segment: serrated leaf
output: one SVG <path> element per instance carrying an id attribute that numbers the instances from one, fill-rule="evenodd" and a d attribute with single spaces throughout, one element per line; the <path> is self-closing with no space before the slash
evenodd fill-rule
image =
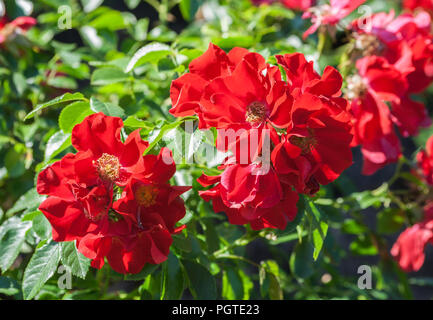
<path id="1" fill-rule="evenodd" d="M 85 278 L 89 269 L 91 260 L 86 257 L 78 251 L 76 247 L 75 242 L 72 241 L 68 242 L 61 242 L 61 260 L 63 265 L 67 267 L 71 270 L 72 274 L 85 280 Z"/>
<path id="2" fill-rule="evenodd" d="M 148 140 L 150 143 L 148 148 L 146 149 L 145 154 L 151 151 L 154 146 L 158 144 L 159 141 L 161 141 L 166 133 L 176 128 L 182 124 L 183 120 L 179 121 L 165 124 L 161 128 L 157 128 L 149 135 Z"/>
<path id="3" fill-rule="evenodd" d="M 148 62 L 152 62 L 156 63 L 162 58 L 167 56 L 171 53 L 171 49 L 168 45 L 160 43 L 152 43 L 143 47 L 137 51 L 131 59 L 129 63 L 126 68 L 125 72 L 129 72 L 136 67 Z"/>
<path id="4" fill-rule="evenodd" d="M 28 113 L 24 119 L 25 120 L 32 118 L 37 112 L 49 107 L 53 107 L 64 106 L 77 101 L 87 101 L 81 93 L 67 93 L 47 102 L 42 104 L 37 105 L 35 109 L 33 109 L 29 114 Z"/>
<path id="5" fill-rule="evenodd" d="M 3 224 L 0 228 L 0 268 L 3 272 L 7 271 L 16 259 L 20 251 L 23 244 L 24 244 L 26 232 L 30 229 L 31 223 L 27 222 L 23 222 L 17 217 L 12 217 Z"/>
<path id="6" fill-rule="evenodd" d="M 76 102 L 69 105 L 62 110 L 59 117 L 59 126 L 61 130 L 65 133 L 71 133 L 74 126 L 80 123 L 89 115 L 93 114 L 93 112 L 90 108 L 89 102 L 83 102 L 79 101 L 81 102 Z"/>
<path id="7" fill-rule="evenodd" d="M 71 145 L 71 134 L 69 133 L 65 133 L 61 131 L 59 131 L 52 135 L 48 141 L 45 151 L 45 155 L 44 159 L 46 163 L 47 162 L 63 151 L 68 147 Z"/>
<path id="8" fill-rule="evenodd" d="M 22 284 L 23 296 L 25 300 L 29 300 L 35 297 L 44 285 L 54 274 L 60 260 L 60 247 L 58 243 L 54 242 L 50 242 L 36 250 L 29 262 L 25 270 Z"/>
<path id="9" fill-rule="evenodd" d="M 32 221 L 32 227 L 35 232 L 42 240 L 47 239 L 51 237 L 51 229 L 52 231 L 51 225 L 47 219 L 44 215 L 44 214 L 41 213 L 35 217 Z"/>
<path id="10" fill-rule="evenodd" d="M 124 110 L 120 107 L 116 105 L 109 103 L 104 103 L 93 97 L 90 100 L 90 104 L 91 110 L 92 110 L 97 113 L 101 112 L 108 116 L 119 117 L 123 117 L 124 115 Z"/>
<path id="11" fill-rule="evenodd" d="M 47 197 L 43 195 L 39 195 L 36 190 L 36 188 L 32 188 L 19 198 L 15 203 L 13 207 L 9 209 L 5 214 L 9 216 L 14 214 L 23 210 L 30 211 L 37 208 L 40 204 L 40 203 Z"/>

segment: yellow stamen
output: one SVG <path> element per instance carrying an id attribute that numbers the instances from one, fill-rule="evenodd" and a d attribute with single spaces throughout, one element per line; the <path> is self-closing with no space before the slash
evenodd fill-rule
<path id="1" fill-rule="evenodd" d="M 120 173 L 120 164 L 119 159 L 115 156 L 105 153 L 103 153 L 101 157 L 96 161 L 95 165 L 99 175 L 102 180 L 110 181 L 113 182 L 118 179 L 119 179 Z"/>
<path id="2" fill-rule="evenodd" d="M 246 114 L 246 121 L 254 125 L 262 123 L 266 119 L 267 115 L 267 112 L 266 107 L 263 103 L 259 102 L 253 102 L 248 106 Z"/>
<path id="3" fill-rule="evenodd" d="M 141 186 L 136 190 L 135 195 L 136 200 L 141 206 L 148 207 L 153 205 L 157 202 L 156 201 L 158 194 L 158 188 L 154 186 L 150 185 L 143 185 L 145 186 Z"/>

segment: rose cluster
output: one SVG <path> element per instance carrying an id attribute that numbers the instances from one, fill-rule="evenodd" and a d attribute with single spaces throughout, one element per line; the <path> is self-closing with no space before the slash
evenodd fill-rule
<path id="1" fill-rule="evenodd" d="M 372 174 L 389 163 L 396 162 L 401 154 L 401 148 L 397 132 L 394 127 L 398 128 L 400 134 L 405 137 L 417 134 L 420 127 L 427 127 L 432 123 L 423 104 L 413 99 L 413 94 L 418 94 L 425 90 L 433 81 L 433 36 L 431 32 L 431 17 L 425 12 L 420 12 L 415 15 L 408 13 L 395 17 L 393 12 L 388 13 L 378 13 L 365 19 L 356 20 L 351 24 L 354 40 L 354 46 L 351 58 L 356 65 L 356 73 L 347 80 L 347 96 L 352 102 L 351 109 L 354 117 L 355 131 L 354 145 L 360 145 L 364 159 L 364 166 L 363 173 L 367 175 Z"/>
<path id="2" fill-rule="evenodd" d="M 319 28 L 323 29 L 327 29 L 334 36 L 336 29 L 336 25 L 343 19 L 349 15 L 357 8 L 367 0 L 330 0 L 328 4 L 324 4 L 317 6 L 311 6 L 304 13 L 302 17 L 305 19 L 310 19 L 312 24 L 308 30 L 304 33 L 303 38 L 305 39 L 310 35 L 315 33 Z"/>
<path id="3" fill-rule="evenodd" d="M 284 229 L 288 222 L 296 217 L 299 194 L 314 195 L 321 186 L 336 180 L 342 172 L 352 164 L 351 142 L 353 137 L 348 101 L 341 97 L 342 77 L 336 69 L 328 66 L 321 77 L 314 69 L 312 62 L 308 62 L 303 55 L 298 53 L 276 56 L 278 65 L 271 65 L 259 54 L 237 47 L 226 53 L 214 44 L 210 44 L 208 50 L 189 64 L 189 72 L 172 82 L 171 90 L 172 108 L 170 112 L 177 117 L 198 115 L 200 129 L 217 128 L 217 149 L 233 153 L 219 168 L 224 171 L 220 175 L 212 177 L 204 175 L 198 180 L 204 187 L 215 186 L 199 193 L 206 202 L 212 200 L 214 212 L 225 212 L 232 224 L 250 224 L 253 229 L 272 228 Z"/>
<path id="4" fill-rule="evenodd" d="M 405 13 L 395 17 L 394 11 L 387 13 L 382 12 L 362 17 L 351 22 L 348 27 L 352 34 L 352 47 L 349 54 L 349 64 L 356 66 L 354 74 L 347 78 L 346 96 L 351 102 L 351 109 L 354 125 L 354 135 L 353 146 L 360 145 L 364 160 L 363 174 L 370 175 L 390 163 L 397 161 L 401 154 L 401 148 L 397 132 L 394 127 L 398 128 L 400 134 L 405 137 L 417 134 L 420 127 L 428 127 L 431 123 L 423 104 L 413 99 L 411 95 L 423 92 L 433 82 L 433 36 L 431 32 L 431 17 L 427 12 L 418 10 L 417 14 Z M 335 35 L 335 26 L 365 1 L 331 1 L 329 5 L 325 4 L 317 7 L 313 7 L 304 13 L 304 18 L 311 18 L 313 25 L 305 32 L 305 37 L 326 26 Z M 406 8 L 412 9 L 425 7 L 425 3 L 413 1 L 405 1 Z"/>
<path id="5" fill-rule="evenodd" d="M 72 144 L 78 152 L 74 154 L 70 153 L 41 171 L 37 180 L 37 192 L 49 196 L 39 207 L 51 224 L 53 240 L 58 242 L 75 240 L 78 251 L 92 260 L 91 265 L 96 268 L 102 268 L 106 258 L 111 267 L 119 273 L 138 273 L 146 263 L 158 264 L 166 260 L 172 240 L 172 235 L 183 227 L 176 227 L 177 222 L 185 216 L 184 202 L 179 196 L 190 188 L 170 185 L 168 182 L 175 172 L 176 167 L 169 150 L 163 147 L 158 155 L 143 155 L 149 144 L 141 139 L 139 130 L 132 131 L 123 142 L 123 123 L 120 118 L 106 116 L 100 113 L 87 116 L 82 123 L 75 126 L 72 133 Z"/>
<path id="6" fill-rule="evenodd" d="M 428 243 L 433 244 L 433 203 L 429 199 L 423 209 L 423 217 L 421 217 L 420 221 L 403 231 L 392 248 L 391 253 L 398 262 L 402 269 L 409 272 L 414 271 L 418 271 L 423 265 L 425 258 L 425 248 Z M 433 187 L 433 137 L 431 137 L 427 142 L 425 150 L 421 150 L 417 155 L 417 159 L 420 175 L 429 186 Z"/>

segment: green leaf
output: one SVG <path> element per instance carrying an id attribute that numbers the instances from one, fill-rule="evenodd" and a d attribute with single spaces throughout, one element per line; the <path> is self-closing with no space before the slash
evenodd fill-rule
<path id="1" fill-rule="evenodd" d="M 378 233 L 383 234 L 392 234 L 400 230 L 403 226 L 405 222 L 405 215 L 403 211 L 396 208 L 389 208 L 380 212 L 377 216 L 377 229 Z"/>
<path id="2" fill-rule="evenodd" d="M 283 300 L 283 294 L 278 277 L 271 273 L 267 273 L 267 275 L 269 278 L 269 296 L 271 300 Z"/>
<path id="3" fill-rule="evenodd" d="M 255 42 L 254 37 L 250 36 L 228 36 L 230 37 L 222 38 L 216 38 L 212 39 L 212 43 L 224 49 L 230 49 L 238 46 L 239 47 L 243 47 L 247 48 L 253 46 Z"/>
<path id="4" fill-rule="evenodd" d="M 215 300 L 217 296 L 216 286 L 215 279 L 206 268 L 199 264 L 195 262 L 188 260 L 182 260 L 182 264 L 184 265 L 185 269 L 189 282 L 189 287 L 192 294 L 196 299 L 211 300 Z"/>
<path id="5" fill-rule="evenodd" d="M 270 260 L 260 262 L 262 263 L 259 272 L 260 288 L 262 296 L 265 297 L 267 293 L 271 300 L 283 300 L 283 293 L 279 281 L 279 267 L 276 261 Z"/>
<path id="6" fill-rule="evenodd" d="M 0 268 L 2 272 L 6 272 L 15 261 L 20 251 L 23 244 L 24 244 L 26 232 L 30 229 L 31 223 L 27 222 L 23 222 L 17 217 L 13 217 L 8 219 L 4 224 L 0 226 Z"/>
<path id="7" fill-rule="evenodd" d="M 104 103 L 93 97 L 90 100 L 90 104 L 91 110 L 92 110 L 97 113 L 101 112 L 108 116 L 119 117 L 123 117 L 124 115 L 124 110 L 120 107 L 116 105 L 109 103 Z"/>
<path id="8" fill-rule="evenodd" d="M 230 267 L 226 267 L 228 268 L 224 268 L 222 286 L 222 297 L 229 300 L 241 300 L 245 298 L 244 280 L 237 269 Z"/>
<path id="9" fill-rule="evenodd" d="M 81 0 L 81 2 L 83 6 L 84 12 L 86 12 L 87 13 L 92 11 L 99 7 L 103 2 L 105 0 Z"/>
<path id="10" fill-rule="evenodd" d="M 45 151 L 45 159 L 44 157 L 45 162 L 47 162 L 63 151 L 68 147 L 71 145 L 71 134 L 69 133 L 65 133 L 61 131 L 59 131 L 52 135 L 48 141 Z"/>
<path id="11" fill-rule="evenodd" d="M 73 102 L 80 101 L 87 101 L 81 93 L 67 93 L 47 102 L 42 104 L 37 105 L 35 109 L 30 112 L 24 119 L 25 120 L 32 118 L 37 112 L 41 110 L 46 108 L 51 107 L 65 106 Z"/>
<path id="12" fill-rule="evenodd" d="M 38 236 L 43 240 L 45 240 L 51 237 L 51 229 L 52 231 L 51 225 L 47 219 L 44 215 L 44 214 L 41 213 L 35 217 L 32 221 L 32 225 L 33 229 Z"/>
<path id="13" fill-rule="evenodd" d="M 82 122 L 84 118 L 94 113 L 90 108 L 89 102 L 85 102 L 79 101 L 81 102 L 76 102 L 71 104 L 64 108 L 60 114 L 59 119 L 59 126 L 61 130 L 65 133 L 71 133 L 74 126 Z"/>
<path id="14" fill-rule="evenodd" d="M 323 246 L 324 241 L 326 237 L 328 228 L 328 224 L 324 221 L 323 222 L 324 217 L 317 208 L 314 203 L 310 201 L 308 207 L 307 205 L 307 210 L 310 214 L 312 219 L 312 237 L 314 246 L 314 250 L 313 255 L 314 260 L 318 260 L 317 259 Z"/>
<path id="15" fill-rule="evenodd" d="M 173 240 L 173 247 L 182 251 L 186 252 L 190 252 L 192 251 L 192 247 L 191 238 L 189 237 L 184 237 L 186 236 L 182 233 L 178 234 L 176 234 L 172 236 Z"/>
<path id="16" fill-rule="evenodd" d="M 108 85 L 110 84 L 122 82 L 127 80 L 128 79 L 128 75 L 121 70 L 117 68 L 100 68 L 102 69 L 97 69 L 92 75 L 91 80 L 91 84 L 97 86 Z"/>
<path id="17" fill-rule="evenodd" d="M 378 252 L 377 248 L 372 242 L 370 238 L 365 237 L 361 236 L 354 241 L 350 244 L 350 249 L 354 254 L 361 255 L 374 255 L 378 254 Z"/>
<path id="18" fill-rule="evenodd" d="M 184 274 L 181 266 L 178 259 L 174 254 L 170 253 L 167 260 L 164 264 L 163 269 L 163 285 L 161 297 L 164 300 L 178 300 L 182 297 L 184 289 Z"/>
<path id="19" fill-rule="evenodd" d="M 62 76 L 56 76 L 58 77 L 53 77 L 48 79 L 47 84 L 55 88 L 66 89 L 74 90 L 78 88 L 78 84 L 77 83 L 73 78 Z"/>
<path id="20" fill-rule="evenodd" d="M 125 0 L 125 2 L 129 9 L 132 10 L 136 8 L 140 3 L 141 0 Z"/>
<path id="21" fill-rule="evenodd" d="M 0 276 L 0 294 L 2 294 L 10 296 L 16 295 L 20 293 L 20 286 L 18 282 L 14 279 L 8 277 Z"/>
<path id="22" fill-rule="evenodd" d="M 81 253 L 77 250 L 74 240 L 69 242 L 61 242 L 61 258 L 62 264 L 69 268 L 71 270 L 72 274 L 83 279 L 85 279 L 90 266 L 91 260 L 86 257 Z"/>
<path id="23" fill-rule="evenodd" d="M 20 96 L 23 95 L 24 91 L 26 90 L 27 86 L 26 78 L 20 73 L 13 73 L 12 80 L 13 80 L 12 84 L 13 83 L 18 95 Z"/>
<path id="24" fill-rule="evenodd" d="M 154 146 L 158 144 L 158 142 L 162 140 L 166 133 L 176 128 L 182 124 L 184 120 L 180 120 L 172 123 L 168 123 L 164 125 L 160 128 L 155 128 L 152 132 L 148 138 L 148 140 L 150 143 L 148 148 L 146 149 L 145 154 L 149 152 L 153 149 Z"/>
<path id="25" fill-rule="evenodd" d="M 111 31 L 116 31 L 122 29 L 123 29 L 127 26 L 127 22 L 121 12 L 114 10 L 106 10 L 96 18 L 89 23 L 89 26 L 94 28 L 97 29 L 107 29 Z"/>
<path id="26" fill-rule="evenodd" d="M 19 198 L 15 203 L 13 207 L 9 209 L 5 214 L 9 216 L 14 214 L 23 210 L 30 211 L 37 208 L 40 204 L 40 203 L 47 197 L 43 195 L 39 195 L 36 190 L 36 188 L 32 188 Z"/>
<path id="27" fill-rule="evenodd" d="M 308 278 L 312 275 L 314 271 L 312 265 L 313 267 L 313 254 L 314 248 L 310 243 L 306 241 L 302 241 L 302 243 L 298 243 L 295 247 L 290 258 L 290 268 L 293 273 L 296 277 L 304 279 Z"/>
<path id="28" fill-rule="evenodd" d="M 55 242 L 50 242 L 36 250 L 29 262 L 25 270 L 22 284 L 23 296 L 25 300 L 29 300 L 35 297 L 36 295 L 47 281 L 54 275 L 60 260 L 60 245 Z"/>
<path id="29" fill-rule="evenodd" d="M 137 23 L 135 24 L 134 29 L 134 35 L 133 33 L 134 38 L 138 41 L 142 41 L 146 40 L 148 33 L 149 23 L 149 19 L 145 18 L 143 19 L 139 19 Z"/>
<path id="30" fill-rule="evenodd" d="M 207 246 L 207 250 L 209 254 L 212 254 L 220 248 L 220 241 L 213 222 L 208 220 L 205 224 L 205 234 Z"/>
<path id="31" fill-rule="evenodd" d="M 190 21 L 194 18 L 200 6 L 200 4 L 198 0 L 181 0 L 180 5 L 180 10 L 185 20 Z"/>
<path id="32" fill-rule="evenodd" d="M 360 234 L 364 233 L 368 231 L 366 227 L 363 225 L 358 223 L 356 220 L 352 219 L 349 219 L 345 220 L 342 226 L 343 233 L 344 232 L 350 234 Z"/>
<path id="33" fill-rule="evenodd" d="M 125 276 L 125 280 L 130 281 L 137 281 L 145 279 L 146 277 L 150 275 L 158 269 L 160 265 L 146 264 L 142 270 L 139 273 L 135 274 L 128 274 Z"/>
<path id="34" fill-rule="evenodd" d="M 319 226 L 314 229 L 313 232 L 313 238 L 314 248 L 313 256 L 314 260 L 318 260 L 317 259 L 323 246 L 324 241 L 327 233 L 328 228 L 328 224 L 323 221 L 319 221 Z"/>
<path id="35" fill-rule="evenodd" d="M 12 178 L 16 178 L 21 176 L 25 173 L 26 169 L 26 165 L 24 160 L 26 156 L 25 148 L 21 148 L 22 145 L 18 145 L 18 144 L 8 150 L 4 159 L 4 165 L 7 170 L 8 176 Z"/>
<path id="36" fill-rule="evenodd" d="M 160 43 L 152 43 L 145 46 L 138 50 L 131 59 L 125 70 L 127 72 L 129 72 L 135 68 L 145 63 L 150 62 L 157 63 L 161 59 L 171 54 L 171 50 L 169 46 L 165 44 Z"/>

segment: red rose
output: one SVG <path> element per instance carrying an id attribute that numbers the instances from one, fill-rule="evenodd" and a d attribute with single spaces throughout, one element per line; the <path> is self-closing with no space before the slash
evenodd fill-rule
<path id="1" fill-rule="evenodd" d="M 218 77 L 230 75 L 240 60 L 248 51 L 242 48 L 235 48 L 227 54 L 216 45 L 210 43 L 207 51 L 201 56 L 195 59 L 190 63 L 189 68 L 190 72 L 173 81 L 171 85 L 170 94 L 173 107 L 170 109 L 170 113 L 177 117 L 182 117 L 197 114 L 200 116 L 201 113 L 199 103 L 205 87 L 210 81 Z M 201 123 L 201 127 L 205 127 L 205 123 Z"/>
<path id="2" fill-rule="evenodd" d="M 366 175 L 374 174 L 378 170 L 382 168 L 386 165 L 397 161 L 401 154 L 399 139 L 394 130 L 389 109 L 387 105 L 377 97 L 376 93 L 367 91 L 362 98 L 357 98 L 352 101 L 352 110 L 355 121 L 355 134 L 354 145 L 360 145 L 364 160 L 363 170 L 362 173 Z"/>
<path id="3" fill-rule="evenodd" d="M 166 260 L 172 240 L 171 234 L 178 232 L 175 226 L 177 222 L 183 218 L 185 214 L 184 202 L 179 196 L 191 188 L 189 187 L 170 186 L 168 181 L 174 173 L 172 169 L 174 163 L 171 157 L 171 152 L 163 148 L 158 156 L 148 155 L 144 158 L 153 158 L 146 163 L 153 163 L 147 167 L 143 174 L 146 178 L 138 180 L 133 178 L 125 188 L 120 199 L 113 204 L 113 208 L 127 220 L 133 222 L 131 228 L 127 229 L 121 234 L 113 238 L 113 243 L 107 257 L 110 264 L 114 270 L 123 273 L 138 273 L 146 263 L 158 264 Z"/>
<path id="4" fill-rule="evenodd" d="M 220 168 L 224 172 L 217 177 L 202 176 L 198 181 L 204 186 L 216 184 L 213 188 L 199 193 L 207 201 L 212 200 L 215 212 L 225 212 L 232 224 L 250 224 L 255 230 L 267 227 L 276 228 L 284 228 L 296 215 L 297 192 L 301 193 L 314 194 L 319 190 L 321 184 L 327 184 L 335 180 L 352 163 L 351 142 L 353 138 L 353 129 L 346 99 L 341 98 L 342 77 L 336 69 L 327 66 L 322 76 L 315 72 L 312 63 L 307 61 L 303 55 L 298 53 L 276 57 L 277 61 L 286 74 L 284 82 L 279 66 L 270 66 L 260 54 L 244 52 L 233 69 L 225 74 L 218 72 L 219 76 L 208 81 L 199 95 L 201 99 L 194 97 L 183 100 L 184 104 L 193 103 L 195 109 L 190 112 L 198 114 L 201 128 L 217 128 L 217 148 L 224 151 L 231 150 L 234 154 Z M 258 142 L 254 145 L 250 138 L 255 138 Z"/>
<path id="5" fill-rule="evenodd" d="M 20 32 L 24 33 L 32 27 L 37 23 L 36 19 L 29 17 L 24 16 L 16 18 L 15 20 L 11 21 L 4 15 L 0 20 L 0 45 L 9 39 L 8 38 L 16 34 L 16 32 Z"/>
<path id="6" fill-rule="evenodd" d="M 389 163 L 397 161 L 401 153 L 400 148 L 399 140 L 393 128 L 392 119 L 402 115 L 398 106 L 402 103 L 400 96 L 406 92 L 408 86 L 407 81 L 403 74 L 387 62 L 385 58 L 374 56 L 368 56 L 357 61 L 357 67 L 359 74 L 349 79 L 348 90 L 347 96 L 352 99 L 352 113 L 354 117 L 355 136 L 354 145 L 361 145 L 361 149 L 364 157 L 364 165 L 363 174 L 370 175 Z M 384 101 L 389 101 L 393 103 L 397 111 L 392 118 L 389 108 Z"/>
<path id="7" fill-rule="evenodd" d="M 350 14 L 357 8 L 365 2 L 365 0 L 330 0 L 330 5 L 326 4 L 319 6 L 310 8 L 303 16 L 304 19 L 311 18 L 312 25 L 303 35 L 304 39 L 310 35 L 315 33 L 320 26 L 334 26 L 339 23 L 342 19 L 346 17 Z"/>
<path id="8" fill-rule="evenodd" d="M 256 5 L 279 3 L 283 4 L 284 6 L 290 9 L 299 10 L 306 10 L 315 5 L 316 1 L 314 0 L 252 0 L 252 3 Z"/>
<path id="9" fill-rule="evenodd" d="M 253 229 L 258 230 L 265 228 L 275 228 L 284 229 L 289 221 L 291 221 L 295 218 L 297 211 L 296 204 L 298 200 L 298 195 L 290 189 L 280 184 L 278 177 L 272 168 L 267 172 L 259 172 L 264 169 L 256 164 L 245 165 L 231 164 L 225 168 L 223 173 L 217 177 L 209 177 L 203 174 L 199 181 L 203 186 L 208 186 L 217 182 L 216 186 L 206 191 L 200 191 L 199 194 L 206 201 L 213 200 L 213 207 L 215 212 L 226 212 L 230 223 L 239 225 L 250 224 Z"/>
<path id="10" fill-rule="evenodd" d="M 428 140 L 426 144 L 426 149 L 419 152 L 416 157 L 418 165 L 418 166 L 422 171 L 424 178 L 428 184 L 433 185 L 433 136 L 428 139 Z"/>
<path id="11" fill-rule="evenodd" d="M 404 0 L 403 5 L 404 8 L 412 11 L 416 9 L 421 8 L 426 10 L 433 11 L 433 1 L 431 0 Z"/>
<path id="12" fill-rule="evenodd" d="M 188 189 L 181 187 L 170 187 L 167 182 L 176 170 L 170 151 L 164 148 L 159 155 L 142 155 L 149 144 L 142 140 L 138 130 L 131 133 L 124 142 L 120 141 L 123 124 L 120 118 L 106 116 L 99 113 L 86 117 L 81 124 L 76 125 L 72 132 L 72 144 L 78 150 L 78 154 L 69 154 L 45 169 L 38 175 L 37 192 L 49 196 L 39 207 L 52 226 L 54 241 L 70 241 L 75 240 L 79 251 L 92 260 L 92 266 L 99 269 L 103 266 L 105 257 L 116 271 L 123 273 L 138 273 L 146 263 L 161 263 L 167 256 L 175 223 L 182 218 L 185 212 L 183 202 L 178 196 Z M 131 201 L 137 201 L 153 211 L 144 216 L 128 213 L 126 209 Z M 113 204 L 113 199 L 119 189 L 125 187 L 120 199 Z M 146 187 L 137 192 L 136 185 L 151 185 L 150 190 Z"/>
<path id="13" fill-rule="evenodd" d="M 392 256 L 396 259 L 403 270 L 407 272 L 418 271 L 423 265 L 425 258 L 425 252 L 424 254 L 425 247 L 428 243 L 433 244 L 433 204 L 431 203 L 424 208 L 424 220 L 408 228 L 404 231 L 400 235 L 396 242 L 391 249 Z"/>
<path id="14" fill-rule="evenodd" d="M 294 170 L 293 165 L 298 169 L 297 183 L 292 182 L 300 192 L 311 193 L 318 192 L 318 188 L 310 188 L 319 184 L 325 185 L 337 179 L 343 171 L 352 165 L 351 143 L 353 138 L 351 131 L 352 127 L 348 113 L 342 111 L 336 116 L 332 110 L 333 104 L 327 104 L 319 98 L 309 93 L 305 93 L 296 100 L 292 113 L 292 126 L 279 145 L 273 150 L 272 157 L 274 166 L 279 174 L 288 174 L 293 177 Z"/>
<path id="15" fill-rule="evenodd" d="M 366 19 L 355 20 L 352 24 L 352 29 L 355 31 L 356 47 L 366 55 L 374 54 L 383 56 L 389 63 L 394 65 L 408 80 L 408 92 L 422 92 L 433 80 L 433 38 L 431 32 L 431 17 L 425 12 L 421 12 L 416 15 L 408 14 L 403 14 L 395 18 L 393 10 L 389 14 L 383 13 L 378 13 L 373 15 L 370 22 Z"/>

